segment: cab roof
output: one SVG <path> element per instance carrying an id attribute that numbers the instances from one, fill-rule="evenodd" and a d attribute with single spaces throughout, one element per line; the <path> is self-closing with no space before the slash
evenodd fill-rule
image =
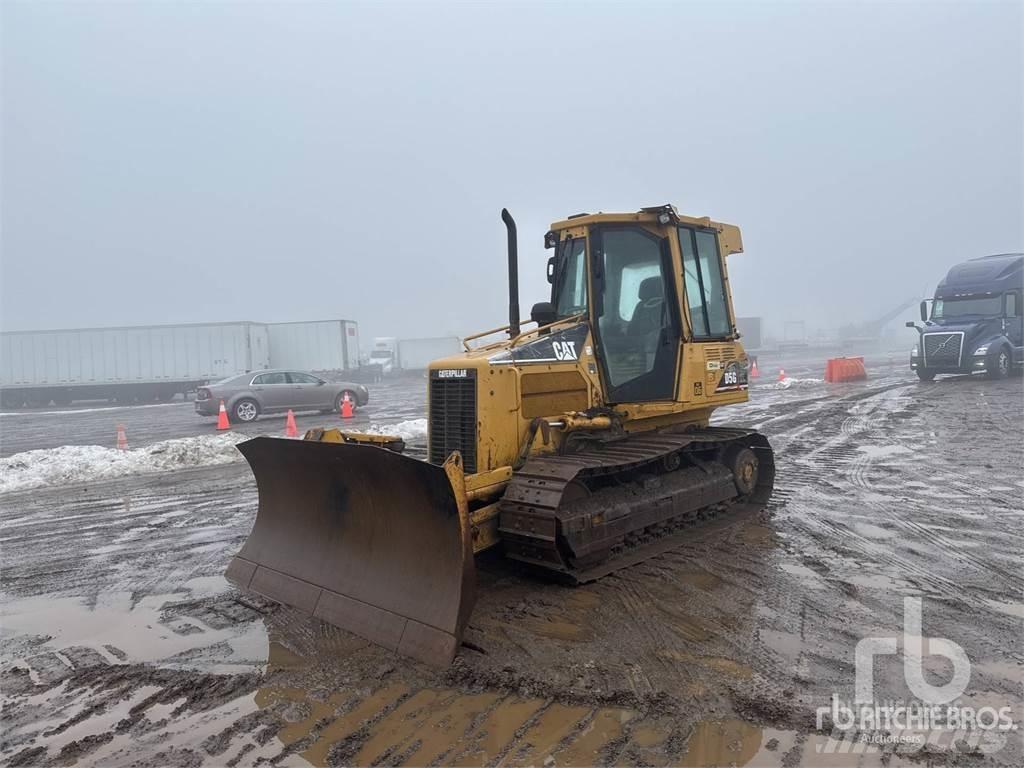
<path id="1" fill-rule="evenodd" d="M 666 205 L 646 207 L 632 213 L 608 213 L 604 212 L 575 214 L 551 224 L 551 230 L 555 232 L 570 229 L 601 224 L 618 224 L 641 223 L 652 225 L 665 225 L 673 222 L 694 227 L 717 230 L 721 244 L 727 254 L 739 253 L 743 251 L 740 230 L 736 225 L 728 224 L 714 221 L 708 217 L 694 217 L 679 214 L 674 205 Z"/>
<path id="2" fill-rule="evenodd" d="M 1024 286 L 1024 253 L 1004 253 L 975 258 L 959 264 L 951 268 L 946 276 L 936 289 L 936 296 L 956 294 L 991 293 L 999 293 Z"/>

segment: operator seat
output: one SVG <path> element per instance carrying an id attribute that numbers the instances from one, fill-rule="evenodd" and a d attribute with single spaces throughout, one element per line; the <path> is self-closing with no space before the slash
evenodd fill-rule
<path id="1" fill-rule="evenodd" d="M 644 279 L 640 284 L 638 291 L 638 302 L 627 328 L 627 335 L 634 337 L 648 335 L 660 331 L 664 323 L 664 288 L 662 279 L 659 275 Z"/>

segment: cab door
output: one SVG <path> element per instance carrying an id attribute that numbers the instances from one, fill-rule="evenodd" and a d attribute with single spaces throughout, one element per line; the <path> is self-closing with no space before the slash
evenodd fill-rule
<path id="1" fill-rule="evenodd" d="M 606 390 L 606 400 L 611 403 L 624 403 L 674 400 L 681 331 L 669 240 L 640 225 L 615 225 L 594 227 L 590 236 L 590 257 L 592 292 L 592 328 Z"/>

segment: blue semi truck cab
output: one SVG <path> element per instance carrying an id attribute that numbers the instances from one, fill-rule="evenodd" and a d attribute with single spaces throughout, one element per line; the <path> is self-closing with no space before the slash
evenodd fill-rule
<path id="1" fill-rule="evenodd" d="M 992 378 L 1001 378 L 1024 366 L 1024 306 L 1021 301 L 1024 290 L 1024 253 L 1007 253 L 976 258 L 954 266 L 936 289 L 933 299 L 920 302 L 922 326 L 908 322 L 919 334 L 919 340 L 911 354 L 910 366 L 922 381 L 930 381 L 938 374 L 964 374 L 983 373 Z"/>

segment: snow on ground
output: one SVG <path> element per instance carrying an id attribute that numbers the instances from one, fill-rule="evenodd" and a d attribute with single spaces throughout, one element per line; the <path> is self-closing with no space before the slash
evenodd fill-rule
<path id="1" fill-rule="evenodd" d="M 759 388 L 768 389 L 788 389 L 792 387 L 800 387 L 821 384 L 824 380 L 820 378 L 793 378 L 787 377 L 782 380 L 766 384 L 759 385 Z"/>
<path id="2" fill-rule="evenodd" d="M 242 455 L 235 449 L 235 444 L 251 437 L 239 432 L 167 440 L 136 449 L 118 450 L 95 445 L 79 446 L 65 446 L 21 452 L 0 460 L 0 493 L 63 484 L 84 482 L 208 465 L 224 464 L 242 460 Z"/>
<path id="3" fill-rule="evenodd" d="M 425 439 L 427 435 L 428 424 L 426 417 L 399 422 L 395 424 L 373 425 L 363 430 L 356 430 L 364 433 L 399 437 L 406 441 Z"/>
<path id="4" fill-rule="evenodd" d="M 201 466 L 224 464 L 242 460 L 242 455 L 236 450 L 235 445 L 254 436 L 238 432 L 172 439 L 129 450 L 118 450 L 96 445 L 70 446 L 25 451 L 0 460 L 0 493 L 57 485 L 86 482 Z M 390 424 L 375 424 L 358 432 L 397 436 L 408 442 L 426 439 L 427 419 L 421 418 Z"/>

